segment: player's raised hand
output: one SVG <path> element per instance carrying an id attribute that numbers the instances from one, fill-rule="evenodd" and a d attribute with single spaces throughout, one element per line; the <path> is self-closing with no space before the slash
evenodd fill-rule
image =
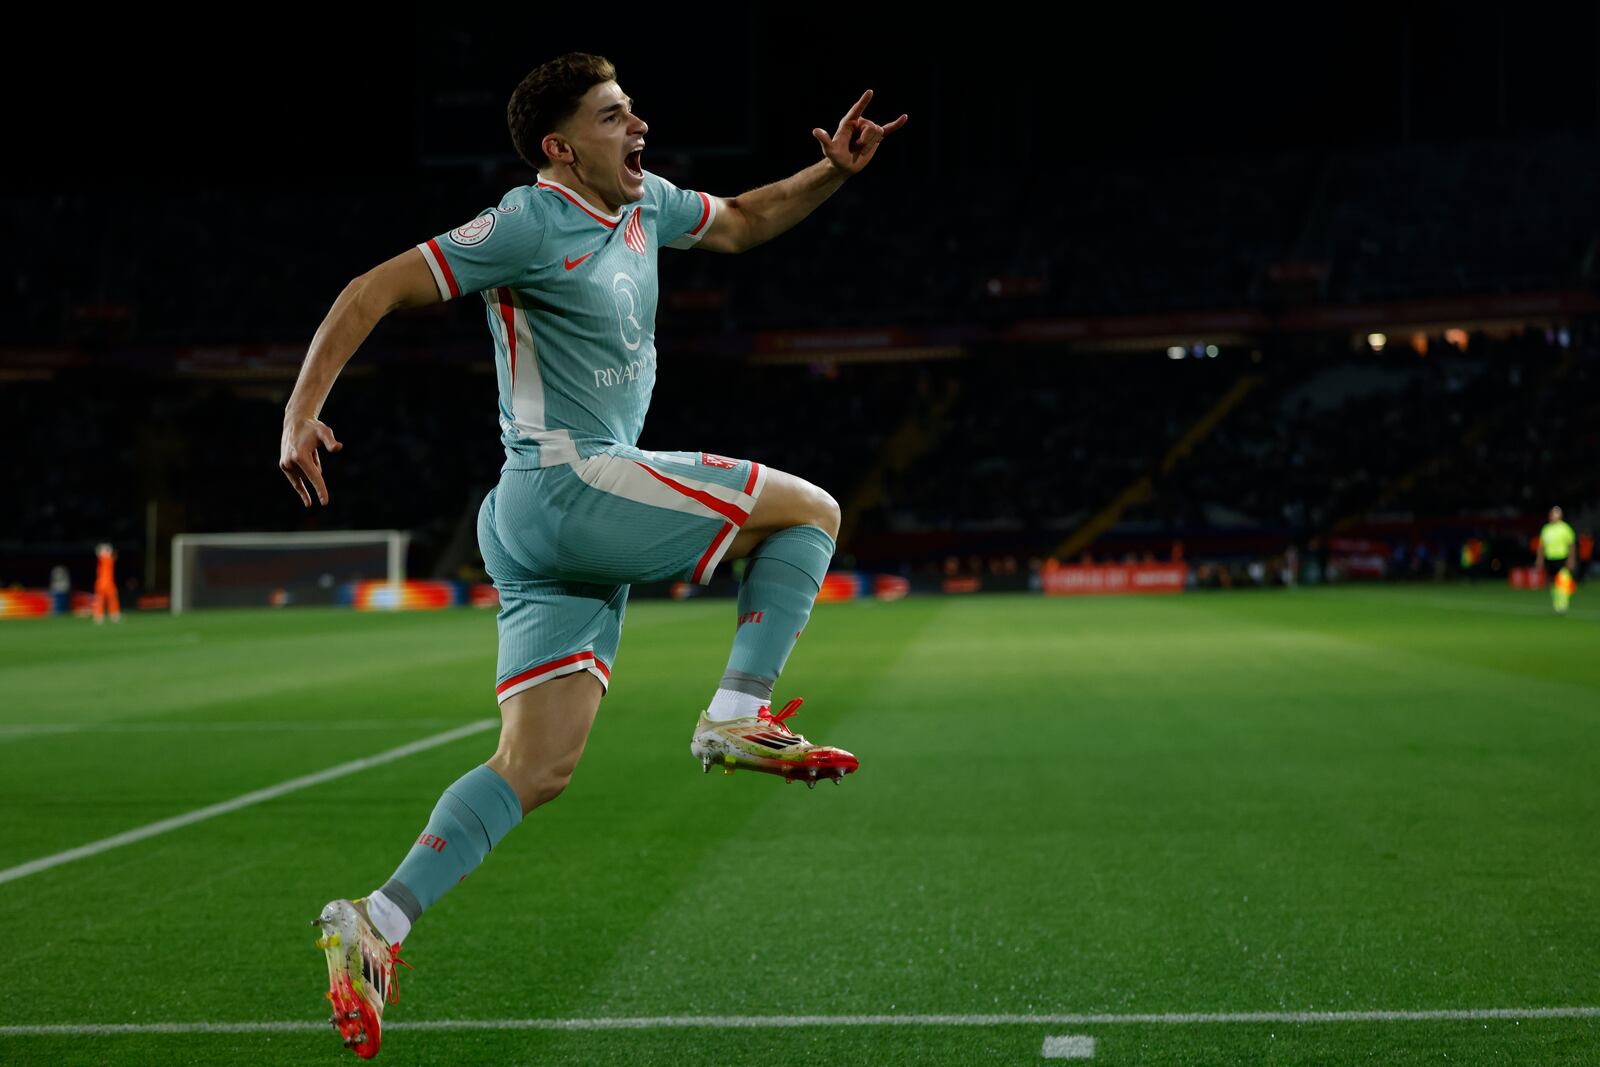
<path id="1" fill-rule="evenodd" d="M 869 88 L 840 121 L 838 129 L 831 137 L 821 128 L 815 128 L 812 135 L 820 142 L 825 157 L 839 172 L 851 176 L 863 169 L 872 158 L 883 139 L 904 126 L 909 117 L 904 113 L 884 127 L 862 116 L 865 109 L 874 93 Z"/>
<path id="2" fill-rule="evenodd" d="M 343 449 L 329 426 L 315 418 L 305 417 L 285 421 L 281 444 L 280 467 L 306 508 L 312 506 L 309 490 L 313 488 L 321 504 L 327 505 L 328 494 L 322 471 L 318 445 L 325 447 L 330 454 Z"/>

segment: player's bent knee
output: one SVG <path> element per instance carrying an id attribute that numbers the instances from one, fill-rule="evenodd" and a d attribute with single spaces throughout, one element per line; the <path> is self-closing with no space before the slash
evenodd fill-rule
<path id="1" fill-rule="evenodd" d="M 832 538 L 836 538 L 842 521 L 842 513 L 839 505 L 832 495 L 821 489 L 815 489 L 818 497 L 816 516 L 811 523 L 822 529 Z"/>
<path id="2" fill-rule="evenodd" d="M 564 791 L 581 756 L 603 691 L 598 681 L 585 671 L 548 681 L 509 698 L 501 706 L 503 721 L 498 747 L 488 766 L 502 776 L 519 798 L 524 814 L 555 799 Z"/>
<path id="3" fill-rule="evenodd" d="M 762 535 L 797 526 L 812 525 L 819 527 L 831 537 L 836 537 L 841 523 L 841 510 L 836 500 L 826 491 L 802 478 L 773 470 L 769 475 L 769 485 L 758 502 L 751 522 L 745 528 L 749 533 Z"/>
<path id="4" fill-rule="evenodd" d="M 802 482 L 805 487 L 803 501 L 795 516 L 794 526 L 811 525 L 820 528 L 831 538 L 836 538 L 841 524 L 841 508 L 832 495 L 817 486 Z"/>

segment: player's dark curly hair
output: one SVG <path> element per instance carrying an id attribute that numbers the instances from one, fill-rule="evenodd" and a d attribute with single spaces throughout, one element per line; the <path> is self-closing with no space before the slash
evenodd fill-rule
<path id="1" fill-rule="evenodd" d="M 575 51 L 544 62 L 527 75 L 512 93 L 507 109 L 507 121 L 512 142 L 520 157 L 536 170 L 550 163 L 541 146 L 543 138 L 576 112 L 582 98 L 593 86 L 616 78 L 616 72 L 612 63 L 604 57 Z"/>

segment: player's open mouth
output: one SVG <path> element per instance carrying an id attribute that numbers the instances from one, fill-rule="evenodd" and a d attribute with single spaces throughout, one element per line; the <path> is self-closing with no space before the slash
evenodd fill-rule
<path id="1" fill-rule="evenodd" d="M 631 152 L 625 157 L 624 164 L 628 172 L 635 178 L 642 178 L 643 174 L 642 167 L 642 149 L 638 149 Z"/>

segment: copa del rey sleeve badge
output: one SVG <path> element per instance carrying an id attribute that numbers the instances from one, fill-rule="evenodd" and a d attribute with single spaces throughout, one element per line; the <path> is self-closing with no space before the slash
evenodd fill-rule
<path id="1" fill-rule="evenodd" d="M 494 229 L 496 221 L 496 213 L 492 210 L 449 232 L 448 236 L 451 241 L 460 246 L 469 247 L 480 243 L 488 238 Z"/>

